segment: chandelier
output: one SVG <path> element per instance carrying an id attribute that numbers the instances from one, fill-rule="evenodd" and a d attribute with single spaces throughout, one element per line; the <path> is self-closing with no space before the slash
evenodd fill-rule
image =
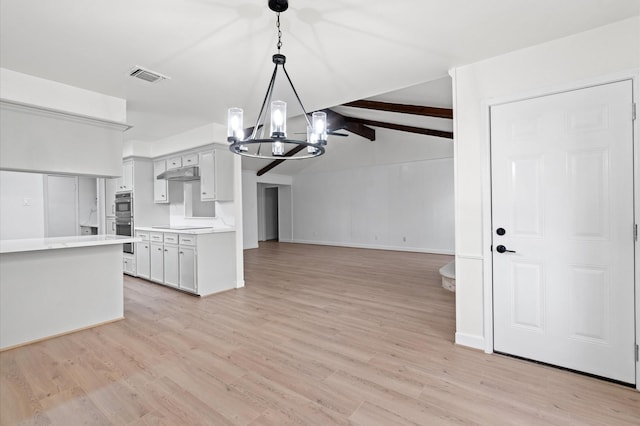
<path id="1" fill-rule="evenodd" d="M 270 9 L 276 12 L 276 25 L 278 37 L 277 48 L 278 53 L 272 55 L 272 60 L 275 65 L 256 123 L 249 136 L 245 138 L 245 131 L 243 127 L 243 110 L 239 108 L 229 108 L 228 113 L 227 140 L 230 144 L 229 148 L 234 153 L 249 157 L 267 159 L 300 159 L 316 157 L 324 154 L 327 140 L 327 117 L 325 112 L 314 112 L 310 119 L 290 78 L 285 67 L 286 57 L 279 52 L 282 46 L 280 24 L 280 13 L 286 11 L 288 7 L 288 0 L 269 0 L 268 4 Z M 305 118 L 307 127 L 307 139 L 301 140 L 287 137 L 287 103 L 280 100 L 272 100 L 277 73 L 281 68 Z M 266 109 L 269 105 L 270 129 L 269 137 L 265 137 L 267 113 Z M 289 150 L 284 149 L 288 146 Z"/>

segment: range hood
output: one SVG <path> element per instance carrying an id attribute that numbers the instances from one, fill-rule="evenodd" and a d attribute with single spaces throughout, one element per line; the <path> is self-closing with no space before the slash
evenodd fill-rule
<path id="1" fill-rule="evenodd" d="M 200 180 L 199 170 L 199 166 L 189 166 L 187 167 L 183 167 L 166 171 L 158 175 L 156 179 L 165 179 L 171 181 L 189 181 Z"/>

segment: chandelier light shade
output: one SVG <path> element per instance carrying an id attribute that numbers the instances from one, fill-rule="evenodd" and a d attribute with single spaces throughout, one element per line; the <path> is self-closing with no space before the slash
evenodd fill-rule
<path id="1" fill-rule="evenodd" d="M 227 135 L 230 150 L 237 154 L 254 158 L 271 159 L 300 159 L 316 157 L 324 154 L 327 141 L 327 115 L 323 112 L 314 112 L 310 118 L 303 105 L 285 67 L 286 57 L 280 53 L 281 46 L 280 13 L 288 9 L 288 0 L 268 0 L 269 8 L 276 13 L 276 25 L 278 32 L 277 53 L 272 56 L 272 60 L 275 65 L 272 76 L 255 124 L 251 131 L 250 135 L 246 135 L 243 123 L 243 109 L 234 107 L 228 110 Z M 280 100 L 272 100 L 276 80 L 280 68 L 282 71 L 306 121 L 307 129 L 305 140 L 287 137 L 287 103 Z M 266 118 L 270 119 L 268 135 L 263 134 L 267 128 Z"/>

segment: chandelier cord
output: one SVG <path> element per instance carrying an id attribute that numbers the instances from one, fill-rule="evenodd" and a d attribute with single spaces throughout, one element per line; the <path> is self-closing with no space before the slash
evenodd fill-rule
<path id="1" fill-rule="evenodd" d="M 278 32 L 278 37 L 277 48 L 279 54 L 282 46 L 282 40 L 281 42 L 282 33 L 280 27 L 280 12 L 275 13 L 277 17 L 276 21 L 276 25 Z"/>

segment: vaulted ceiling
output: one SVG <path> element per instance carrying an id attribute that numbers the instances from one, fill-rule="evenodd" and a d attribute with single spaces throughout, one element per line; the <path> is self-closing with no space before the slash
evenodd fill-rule
<path id="1" fill-rule="evenodd" d="M 245 109 L 245 117 L 255 116 L 272 70 L 271 58 L 276 44 L 275 15 L 267 7 L 267 0 L 55 0 L 0 0 L 0 67 L 127 99 L 129 124 L 135 126 L 124 135 L 129 140 L 154 141 L 211 122 L 225 123 L 227 107 L 239 106 Z M 415 99 L 419 92 L 404 89 L 445 77 L 451 68 L 600 26 L 639 14 L 640 4 L 637 0 L 397 0 L 391 2 L 360 0 L 290 0 L 290 9 L 282 14 L 283 52 L 288 58 L 287 67 L 308 111 L 334 107 L 356 100 L 371 98 L 390 102 L 441 107 L 436 100 Z M 137 64 L 172 78 L 155 84 L 129 78 L 128 71 Z M 377 120 L 352 107 L 338 107 L 335 112 Z"/>

